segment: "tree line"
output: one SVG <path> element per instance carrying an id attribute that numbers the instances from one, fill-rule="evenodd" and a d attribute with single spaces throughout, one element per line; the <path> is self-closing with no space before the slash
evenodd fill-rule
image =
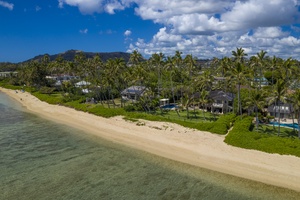
<path id="1" fill-rule="evenodd" d="M 147 90 L 140 100 L 143 109 L 147 111 L 156 107 L 160 98 L 169 98 L 170 102 L 179 104 L 186 109 L 189 116 L 189 105 L 197 103 L 203 108 L 212 103 L 209 97 L 210 91 L 219 90 L 235 94 L 235 103 L 234 112 L 238 115 L 246 115 L 255 114 L 256 118 L 256 127 L 258 127 L 258 119 L 260 115 L 267 116 L 266 107 L 272 104 L 279 107 L 283 103 L 289 103 L 293 108 L 292 118 L 296 117 L 300 121 L 300 116 L 299 61 L 291 58 L 283 59 L 275 56 L 271 57 L 267 55 L 267 52 L 262 50 L 255 55 L 250 57 L 246 54 L 244 48 L 236 48 L 232 53 L 232 57 L 225 57 L 221 59 L 215 58 L 204 64 L 199 64 L 196 58 L 191 55 L 184 56 L 180 51 L 176 51 L 173 56 L 166 56 L 162 53 L 153 53 L 149 59 L 144 59 L 138 51 L 134 51 L 130 56 L 129 62 L 126 63 L 122 58 L 109 59 L 104 63 L 98 55 L 88 59 L 82 53 L 78 53 L 73 61 L 67 61 L 60 57 L 51 62 L 48 55 L 44 56 L 40 61 L 34 61 L 26 63 L 19 67 L 17 77 L 11 80 L 11 84 L 31 86 L 38 88 L 54 88 L 52 82 L 45 76 L 68 74 L 91 83 L 88 87 L 94 91 L 93 96 L 102 102 L 103 99 L 112 101 L 114 106 L 114 99 L 120 97 L 121 91 L 130 86 L 145 86 Z M 71 82 L 63 82 L 58 90 L 71 95 L 79 92 Z M 280 114 L 277 114 L 280 123 L 281 118 Z M 280 131 L 280 126 L 278 126 L 278 134 Z M 200 95 L 195 96 L 196 92 Z"/>

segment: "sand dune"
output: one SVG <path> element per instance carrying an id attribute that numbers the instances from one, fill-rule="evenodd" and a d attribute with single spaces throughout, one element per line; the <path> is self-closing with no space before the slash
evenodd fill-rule
<path id="1" fill-rule="evenodd" d="M 300 191 L 300 158 L 293 156 L 287 156 L 265 153 L 253 150 L 248 150 L 230 146 L 223 142 L 224 137 L 206 132 L 198 131 L 186 128 L 175 124 L 162 122 L 153 122 L 142 120 L 138 120 L 145 123 L 141 127 L 134 122 L 130 122 L 123 120 L 121 116 L 107 119 L 65 107 L 56 105 L 50 105 L 39 100 L 35 97 L 26 92 L 24 93 L 6 89 L 0 88 L 1 91 L 4 92 L 25 106 L 29 111 L 42 117 L 80 129 L 92 134 L 135 148 L 167 158 L 197 166 L 232 175 L 261 182 L 268 184 L 287 188 Z"/>

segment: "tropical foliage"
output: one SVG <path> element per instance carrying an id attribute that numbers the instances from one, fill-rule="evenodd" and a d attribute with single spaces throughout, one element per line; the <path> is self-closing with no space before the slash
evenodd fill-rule
<path id="1" fill-rule="evenodd" d="M 238 48 L 232 52 L 232 57 L 216 58 L 207 62 L 202 62 L 191 55 L 184 55 L 177 50 L 173 56 L 166 56 L 162 53 L 155 53 L 146 60 L 137 50 L 132 53 L 128 62 L 121 58 L 109 59 L 103 62 L 98 54 L 91 58 L 86 58 L 85 54 L 78 52 L 72 61 L 64 60 L 61 56 L 51 61 L 47 55 L 38 60 L 27 62 L 17 68 L 18 75 L 10 78 L 7 83 L 17 86 L 22 89 L 31 88 L 33 94 L 44 100 L 54 104 L 61 104 L 105 117 L 121 115 L 131 118 L 143 118 L 151 120 L 169 121 L 193 128 L 225 135 L 234 123 L 235 119 L 242 119 L 246 115 L 251 117 L 235 124 L 234 128 L 227 137 L 226 142 L 236 145 L 237 143 L 241 144 L 251 137 L 255 138 L 271 138 L 275 136 L 268 136 L 258 131 L 261 122 L 268 122 L 269 117 L 266 111 L 269 105 L 273 105 L 279 109 L 275 116 L 279 123 L 276 131 L 278 138 L 269 140 L 283 141 L 280 124 L 282 117 L 279 107 L 284 103 L 289 103 L 294 109 L 290 108 L 290 118 L 300 120 L 299 76 L 299 62 L 291 58 L 283 59 L 274 56 L 270 58 L 266 51 L 261 51 L 249 58 L 243 48 Z M 221 90 L 225 92 L 234 94 L 233 114 L 219 116 L 215 115 L 213 106 L 214 100 L 210 98 L 210 93 L 216 90 Z M 142 86 L 146 88 L 145 92 L 135 101 L 126 101 L 121 96 L 121 92 L 131 86 Z M 163 117 L 171 111 L 160 109 L 158 101 L 163 98 L 169 99 L 170 103 L 178 106 L 174 112 L 178 118 L 174 119 Z M 246 128 L 236 129 L 245 121 L 255 124 L 255 133 Z M 76 87 L 75 83 L 81 81 L 89 83 L 82 87 Z M 95 105 L 91 105 L 87 99 L 93 99 Z M 254 143 L 246 148 L 254 148 L 258 144 Z M 68 80 L 63 80 L 62 77 L 73 77 Z M 208 120 L 213 115 L 213 122 Z M 249 131 L 252 135 L 245 136 Z M 199 121 L 192 122 L 193 118 Z"/>

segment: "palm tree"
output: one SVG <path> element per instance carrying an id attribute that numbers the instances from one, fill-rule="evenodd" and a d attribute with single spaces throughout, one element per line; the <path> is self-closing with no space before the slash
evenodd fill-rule
<path id="1" fill-rule="evenodd" d="M 300 139 L 300 89 L 298 89 L 291 95 L 291 99 L 294 111 L 296 114 L 297 119 L 298 123 L 298 136 Z"/>
<path id="2" fill-rule="evenodd" d="M 135 50 L 131 53 L 130 58 L 129 60 L 130 64 L 134 65 L 138 65 L 143 59 L 142 55 L 136 50 Z"/>
<path id="3" fill-rule="evenodd" d="M 241 87 L 242 82 L 246 79 L 247 73 L 245 67 L 245 65 L 240 62 L 235 62 L 233 67 L 230 70 L 231 75 L 231 79 L 235 80 L 237 82 L 238 90 L 238 112 L 237 110 L 238 115 L 241 115 L 242 113 L 241 99 L 240 95 Z"/>
<path id="4" fill-rule="evenodd" d="M 174 57 L 173 56 L 174 63 L 177 68 L 181 68 L 182 66 L 183 60 L 181 56 L 182 52 L 178 51 L 176 51 Z"/>
<path id="5" fill-rule="evenodd" d="M 205 114 L 205 110 L 207 110 L 203 108 L 207 108 L 206 107 L 209 102 L 208 96 L 209 92 L 207 90 L 203 89 L 202 89 L 199 96 L 199 102 L 202 107 L 202 112 L 204 119 L 205 121 L 206 119 Z"/>
<path id="6" fill-rule="evenodd" d="M 281 105 L 280 107 L 280 102 L 282 103 L 286 103 L 286 99 L 287 87 L 286 82 L 282 79 L 278 79 L 276 83 L 274 89 L 273 91 L 272 89 L 272 95 L 269 102 L 271 103 L 275 103 L 275 117 L 276 115 L 277 107 L 279 112 L 278 119 L 278 135 L 277 133 L 278 137 L 280 133 L 280 122 L 281 116 L 280 111 Z"/>
<path id="7" fill-rule="evenodd" d="M 120 93 L 123 88 L 124 90 L 126 84 L 125 84 L 123 75 L 126 68 L 126 66 L 125 62 L 123 58 L 116 58 L 114 59 L 110 59 L 106 62 L 105 71 L 105 77 L 108 85 L 109 97 L 112 101 L 114 106 L 115 106 L 114 96 L 113 93 L 114 91 Z"/>
<path id="8" fill-rule="evenodd" d="M 265 51 L 261 50 L 260 52 L 255 55 L 257 56 L 252 56 L 250 59 L 250 67 L 252 71 L 254 82 L 255 83 L 259 84 L 258 85 L 257 89 L 261 89 L 262 82 L 263 76 L 263 70 L 266 65 L 266 60 L 265 55 L 268 53 Z"/>
<path id="9" fill-rule="evenodd" d="M 186 109 L 187 115 L 187 119 L 188 119 L 190 118 L 189 113 L 189 107 L 193 99 L 193 96 L 191 95 L 189 94 L 191 93 L 185 92 L 183 97 L 182 98 L 182 106 Z"/>
<path id="10" fill-rule="evenodd" d="M 247 54 L 245 53 L 243 48 L 237 48 L 236 51 L 232 51 L 233 58 L 234 62 L 233 65 L 230 70 L 231 78 L 236 80 L 236 81 L 238 85 L 238 115 L 240 115 L 242 114 L 242 110 L 241 101 L 240 92 L 242 81 L 244 81 L 246 77 L 246 70 L 244 62 L 245 60 L 245 56 L 247 56 Z"/>
<path id="11" fill-rule="evenodd" d="M 177 82 L 179 82 L 178 86 L 180 89 L 180 96 L 183 97 L 183 87 L 184 83 L 183 68 L 183 60 L 181 54 L 183 53 L 179 51 L 176 51 L 174 56 L 172 57 L 173 61 L 174 64 L 176 69 L 177 69 L 176 72 L 178 76 L 179 81 Z"/>
<path id="12" fill-rule="evenodd" d="M 272 58 L 270 63 L 269 61 L 270 65 L 268 67 L 269 70 L 270 68 L 272 75 L 272 80 L 271 78 L 272 88 L 274 84 L 274 71 L 279 68 L 280 63 L 279 59 L 275 56 L 273 56 L 273 58 Z"/>
<path id="13" fill-rule="evenodd" d="M 173 102 L 175 103 L 174 85 L 173 84 L 173 76 L 174 76 L 176 72 L 175 71 L 176 69 L 174 61 L 170 56 L 168 56 L 165 63 L 165 71 L 168 72 L 170 81 L 170 85 L 172 94 Z"/>
<path id="14" fill-rule="evenodd" d="M 219 63 L 219 69 L 218 67 L 217 72 L 220 72 L 222 77 L 225 77 L 226 73 L 230 68 L 230 67 L 232 64 L 230 58 L 226 57 L 225 57 L 221 59 Z"/>
<path id="15" fill-rule="evenodd" d="M 187 73 L 189 78 L 191 78 L 192 73 L 194 70 L 196 65 L 196 61 L 190 53 L 188 56 L 187 54 L 185 58 L 184 59 L 184 64 L 186 71 L 187 69 L 186 73 Z"/>
<path id="16" fill-rule="evenodd" d="M 246 105 L 250 107 L 255 107 L 256 117 L 256 131 L 258 131 L 258 126 L 259 122 L 258 117 L 258 110 L 263 110 L 266 103 L 265 99 L 266 99 L 267 96 L 265 91 L 263 90 L 251 90 L 248 98 L 246 98 Z"/>
<path id="17" fill-rule="evenodd" d="M 152 55 L 150 59 L 151 64 L 156 68 L 157 72 L 157 88 L 158 96 L 160 96 L 160 92 L 162 89 L 162 68 L 164 60 L 165 55 L 161 53 L 157 54 L 159 53 L 156 53 L 152 54 Z"/>
<path id="18" fill-rule="evenodd" d="M 287 82 L 291 80 L 294 75 L 295 70 L 296 72 L 295 65 L 295 61 L 290 58 L 289 58 L 282 63 L 282 67 L 284 71 L 284 74 L 281 74 L 285 76 L 285 81 Z"/>
<path id="19" fill-rule="evenodd" d="M 236 62 L 244 63 L 245 59 L 245 55 L 246 56 L 248 55 L 246 54 L 244 49 L 242 48 L 237 48 L 236 51 L 232 51 L 232 54 L 234 58 L 232 59 Z"/>

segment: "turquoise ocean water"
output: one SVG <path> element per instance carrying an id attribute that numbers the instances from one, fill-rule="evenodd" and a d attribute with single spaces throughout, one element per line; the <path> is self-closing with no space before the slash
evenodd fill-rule
<path id="1" fill-rule="evenodd" d="M 93 199 L 152 199 L 234 199 L 300 199 L 300 193 L 285 189 L 276 187 L 231 176 L 161 158 L 95 137 L 78 130 L 51 122 L 29 113 L 17 103 L 4 94 L 0 92 L 0 199 L 6 200 L 27 199 L 82 199 L 86 200 Z"/>

